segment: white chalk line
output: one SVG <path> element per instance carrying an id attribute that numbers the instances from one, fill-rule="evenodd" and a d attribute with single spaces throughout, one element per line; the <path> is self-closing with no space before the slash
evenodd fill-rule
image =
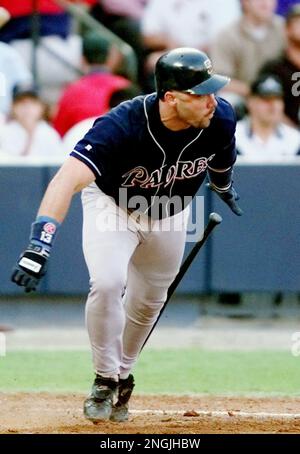
<path id="1" fill-rule="evenodd" d="M 133 410 L 129 413 L 134 416 L 145 415 L 174 416 L 194 417 L 201 416 L 220 418 L 224 418 L 239 417 L 243 418 L 268 419 L 300 419 L 300 413 L 283 413 L 261 412 L 228 411 L 214 411 L 192 410 L 198 414 L 194 416 L 190 415 L 184 415 L 185 412 L 182 410 L 145 410 Z"/>
<path id="2" fill-rule="evenodd" d="M 141 416 L 145 415 L 162 417 L 175 416 L 179 416 L 192 419 L 198 417 L 223 418 L 232 418 L 236 417 L 246 419 L 257 419 L 266 420 L 270 419 L 300 420 L 300 413 L 287 413 L 265 412 L 249 412 L 233 410 L 223 411 L 196 410 L 194 409 L 186 412 L 189 413 L 185 415 L 186 410 L 165 410 L 145 409 L 141 410 L 135 409 L 129 409 L 129 416 Z M 43 413 L 45 414 L 50 413 L 77 414 L 82 414 L 82 409 L 76 409 L 66 408 L 68 409 L 58 408 L 54 409 L 48 408 L 43 408 Z M 37 408 L 27 409 L 27 413 L 36 413 Z"/>

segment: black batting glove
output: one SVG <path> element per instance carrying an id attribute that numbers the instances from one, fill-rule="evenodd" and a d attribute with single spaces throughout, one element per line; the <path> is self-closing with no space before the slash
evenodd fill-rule
<path id="1" fill-rule="evenodd" d="M 222 191 L 218 190 L 212 183 L 207 183 L 207 187 L 208 187 L 218 195 L 229 207 L 232 211 L 234 213 L 238 216 L 241 216 L 243 213 L 243 211 L 236 202 L 240 198 L 236 191 L 232 185 L 228 190 Z"/>
<path id="2" fill-rule="evenodd" d="M 31 229 L 29 245 L 26 250 L 22 253 L 13 270 L 11 277 L 12 282 L 16 283 L 17 285 L 25 287 L 25 292 L 35 291 L 41 278 L 45 275 L 47 267 L 47 262 L 50 256 L 50 252 L 59 226 L 60 226 L 59 222 L 52 218 L 47 216 L 38 216 L 35 222 L 32 224 Z"/>
<path id="3" fill-rule="evenodd" d="M 49 251 L 42 246 L 30 243 L 26 250 L 22 253 L 18 261 L 13 270 L 11 277 L 12 282 L 16 283 L 17 285 L 25 287 L 25 292 L 34 291 L 39 283 L 40 279 L 45 275 L 47 267 L 47 262 L 50 255 Z"/>

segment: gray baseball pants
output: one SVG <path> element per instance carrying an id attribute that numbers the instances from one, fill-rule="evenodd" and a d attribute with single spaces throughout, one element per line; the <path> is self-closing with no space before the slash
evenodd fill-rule
<path id="1" fill-rule="evenodd" d="M 86 323 L 91 345 L 95 372 L 107 377 L 126 376 L 132 368 L 145 340 L 157 318 L 166 298 L 168 289 L 179 270 L 184 251 L 189 208 L 174 216 L 158 221 L 152 221 L 146 215 L 137 216 L 119 208 L 112 199 L 99 190 L 93 183 L 82 191 L 83 217 L 83 250 L 90 277 L 90 291 L 88 295 L 86 307 Z"/>

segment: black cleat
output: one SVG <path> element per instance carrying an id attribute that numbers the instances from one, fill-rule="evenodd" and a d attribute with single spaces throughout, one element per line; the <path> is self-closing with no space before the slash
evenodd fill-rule
<path id="1" fill-rule="evenodd" d="M 110 420 L 114 422 L 123 422 L 128 420 L 129 415 L 128 402 L 131 396 L 133 389 L 135 385 L 134 378 L 132 374 L 130 374 L 127 379 L 120 379 L 118 387 L 118 400 L 114 406 L 113 406 L 111 415 Z"/>
<path id="2" fill-rule="evenodd" d="M 84 416 L 89 420 L 95 423 L 107 420 L 109 420 L 112 412 L 113 402 L 114 397 L 118 384 L 119 383 L 109 378 L 105 378 L 97 374 L 92 387 L 91 393 L 88 398 L 84 402 Z"/>

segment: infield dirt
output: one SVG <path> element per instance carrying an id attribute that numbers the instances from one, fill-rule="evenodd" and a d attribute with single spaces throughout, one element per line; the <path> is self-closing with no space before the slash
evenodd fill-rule
<path id="1" fill-rule="evenodd" d="M 128 422 L 124 423 L 103 422 L 95 425 L 84 419 L 82 412 L 82 406 L 85 396 L 76 394 L 20 393 L 0 393 L 1 421 L 0 433 L 43 434 L 147 434 L 188 434 L 259 433 L 300 433 L 300 398 L 286 398 L 282 397 L 266 398 L 243 397 L 169 396 L 138 395 L 131 398 L 131 415 Z"/>

